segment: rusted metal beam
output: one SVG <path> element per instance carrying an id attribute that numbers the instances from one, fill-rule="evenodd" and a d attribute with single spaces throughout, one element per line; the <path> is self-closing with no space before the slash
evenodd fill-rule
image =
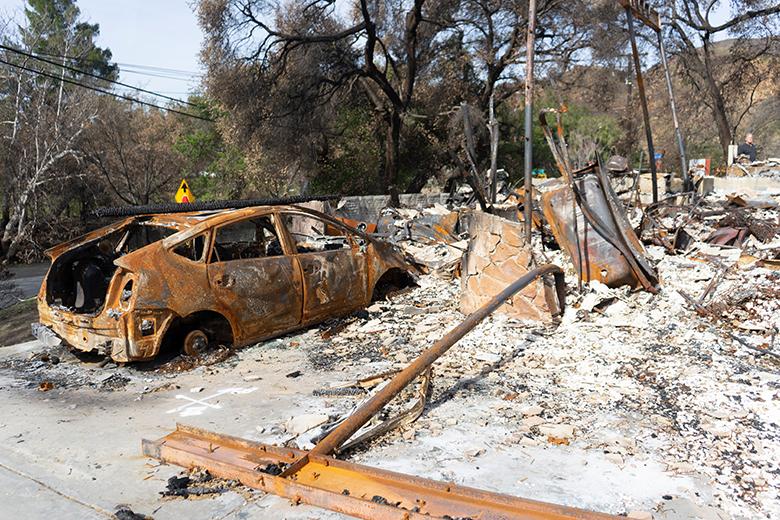
<path id="1" fill-rule="evenodd" d="M 618 0 L 619 3 L 623 8 L 631 10 L 634 16 L 656 32 L 660 31 L 660 16 L 658 12 L 649 6 L 648 2 L 644 0 Z"/>
<path id="2" fill-rule="evenodd" d="M 625 9 L 627 20 L 628 30 L 634 63 L 638 90 L 643 113 L 643 118 L 650 162 L 652 189 L 652 200 L 654 203 L 658 201 L 658 188 L 655 156 L 652 132 L 650 124 L 650 119 L 641 66 L 641 62 L 636 41 L 633 19 L 632 8 L 627 6 Z"/>
<path id="3" fill-rule="evenodd" d="M 681 173 L 683 180 L 683 191 L 689 191 L 694 189 L 689 175 L 685 147 L 678 119 L 671 77 L 666 56 L 663 39 L 663 31 L 659 29 L 657 32 L 658 43 L 662 66 L 664 70 L 671 111 L 677 144 L 680 156 L 681 166 Z"/>
<path id="4" fill-rule="evenodd" d="M 175 431 L 156 441 L 143 440 L 143 454 L 164 462 L 191 468 L 205 468 L 216 477 L 237 480 L 247 486 L 290 499 L 295 504 L 309 504 L 364 519 L 379 520 L 420 520 L 465 518 L 487 520 L 616 520 L 620 517 L 569 507 L 540 502 L 412 476 L 337 460 L 333 458 L 295 449 L 276 447 L 178 424 Z M 309 463 L 291 479 L 275 474 L 279 468 L 307 457 Z"/>
<path id="5" fill-rule="evenodd" d="M 332 454 L 418 376 L 424 372 L 459 340 L 499 307 L 504 304 L 506 300 L 538 278 L 553 274 L 561 312 L 565 303 L 565 282 L 563 272 L 557 265 L 548 264 L 528 272 L 467 317 L 463 321 L 425 351 L 419 357 L 400 372 L 381 390 L 367 401 L 311 450 L 310 455 L 325 455 Z M 283 476 L 289 476 L 301 470 L 309 461 L 309 454 L 288 467 Z"/>
<path id="6" fill-rule="evenodd" d="M 533 189 L 532 180 L 532 172 L 533 164 L 532 160 L 533 148 L 532 143 L 533 137 L 532 132 L 533 104 L 534 56 L 536 16 L 536 0 L 529 0 L 529 9 L 527 35 L 526 64 L 524 130 L 524 178 L 525 200 L 524 204 L 525 238 L 527 244 L 531 244 Z"/>

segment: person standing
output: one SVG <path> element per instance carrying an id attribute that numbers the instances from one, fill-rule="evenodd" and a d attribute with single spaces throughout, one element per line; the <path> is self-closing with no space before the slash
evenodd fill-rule
<path id="1" fill-rule="evenodd" d="M 750 161 L 752 162 L 756 161 L 757 155 L 755 146 L 753 142 L 753 137 L 752 133 L 748 133 L 745 137 L 745 142 L 739 145 L 737 152 L 737 155 L 744 155 L 748 156 Z"/>

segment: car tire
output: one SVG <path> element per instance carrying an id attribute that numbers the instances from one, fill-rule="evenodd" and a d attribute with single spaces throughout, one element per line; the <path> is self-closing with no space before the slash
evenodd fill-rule
<path id="1" fill-rule="evenodd" d="M 196 357 L 201 355 L 209 349 L 209 339 L 206 333 L 199 329 L 194 329 L 187 333 L 183 342 L 183 350 L 186 355 Z"/>

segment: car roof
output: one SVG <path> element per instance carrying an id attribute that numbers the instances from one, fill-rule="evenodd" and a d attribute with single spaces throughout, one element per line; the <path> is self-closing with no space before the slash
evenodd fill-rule
<path id="1" fill-rule="evenodd" d="M 306 207 L 294 205 L 271 205 L 267 206 L 255 206 L 238 209 L 232 209 L 186 213 L 162 214 L 153 215 L 147 222 L 158 225 L 166 225 L 177 228 L 179 232 L 163 240 L 163 244 L 168 247 L 183 240 L 186 240 L 210 228 L 252 216 L 259 216 L 274 212 L 295 212 L 304 213 L 337 226 L 343 226 L 361 235 L 365 238 L 371 240 L 369 236 L 319 211 Z"/>
<path id="2" fill-rule="evenodd" d="M 297 211 L 307 213 L 313 216 L 331 220 L 326 214 L 305 207 L 292 205 L 270 205 L 266 206 L 255 206 L 237 209 L 228 209 L 179 213 L 170 213 L 147 215 L 145 222 L 157 225 L 174 227 L 180 230 L 185 230 L 203 223 L 207 223 L 203 227 L 215 225 L 253 215 L 260 215 L 277 211 Z"/>
<path id="3" fill-rule="evenodd" d="M 103 227 L 93 230 L 73 239 L 66 241 L 46 250 L 47 254 L 53 258 L 61 253 L 119 229 L 123 226 L 134 222 L 144 225 L 155 225 L 168 227 L 176 229 L 176 233 L 162 240 L 167 246 L 195 235 L 211 227 L 254 215 L 258 216 L 277 211 L 292 211 L 301 212 L 337 225 L 345 225 L 323 213 L 306 207 L 294 205 L 268 205 L 234 209 L 229 209 L 173 213 L 165 213 L 141 215 L 125 218 Z M 362 235 L 360 231 L 352 230 Z"/>

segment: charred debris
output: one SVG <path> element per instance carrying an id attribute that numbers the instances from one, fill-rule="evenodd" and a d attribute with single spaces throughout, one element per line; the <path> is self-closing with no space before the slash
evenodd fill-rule
<path id="1" fill-rule="evenodd" d="M 684 179 L 669 179 L 667 191 L 654 203 L 640 171 L 631 170 L 623 158 L 615 157 L 575 170 L 571 167 L 559 112 L 545 111 L 541 121 L 562 177 L 533 183 L 532 195 L 532 242 L 524 240 L 525 190 L 497 189 L 499 201 L 481 212 L 469 187 L 450 194 L 403 196 L 401 207 L 388 207 L 386 197 L 358 197 L 315 203 L 318 210 L 396 247 L 420 275 L 419 281 L 432 279 L 451 288 L 464 319 L 454 321 L 449 332 L 428 346 L 420 344 L 406 353 L 395 340 L 380 345 L 380 354 L 396 360 L 397 370 L 317 393 L 360 400 L 348 413 L 340 417 L 312 415 L 295 418 L 287 425 L 294 449 L 243 440 L 183 425 L 164 438 L 144 442 L 144 454 L 187 468 L 208 468 L 215 476 L 286 497 L 296 503 L 308 503 L 364 518 L 413 518 L 420 514 L 441 518 L 527 518 L 531 512 L 541 518 L 607 518 L 611 516 L 416 478 L 334 458 L 402 430 L 404 440 L 431 405 L 435 372 L 440 369 L 447 388 L 448 373 L 461 371 L 441 357 L 469 334 L 484 334 L 479 324 L 494 312 L 523 325 L 547 327 L 553 343 L 582 328 L 589 343 L 582 346 L 581 357 L 597 363 L 617 363 L 613 377 L 630 378 L 652 397 L 618 402 L 686 438 L 694 452 L 677 454 L 676 468 L 690 467 L 710 447 L 726 461 L 730 450 L 742 450 L 774 435 L 760 426 L 739 425 L 733 434 L 718 417 L 703 419 L 689 434 L 683 397 L 714 392 L 724 381 L 707 370 L 715 361 L 744 373 L 778 373 L 777 334 L 780 228 L 777 193 L 704 193 L 702 176 L 692 175 L 693 190 L 683 191 Z M 578 436 L 589 437 L 588 427 L 544 419 L 542 406 L 529 406 L 522 413 L 523 432 L 517 442 L 524 445 L 569 445 Z M 589 346 L 623 337 L 626 330 L 652 328 L 651 319 L 669 335 L 644 344 L 642 353 L 626 356 Z M 768 482 L 761 458 L 748 458 L 734 472 L 753 484 L 723 491 L 738 493 L 748 509 Z M 676 331 L 685 323 L 723 340 L 720 352 L 682 351 Z M 467 351 L 455 365 L 473 357 L 489 362 L 484 375 L 497 370 L 508 382 L 519 352 L 491 353 Z M 701 363 L 696 387 L 672 384 L 670 363 Z M 356 329 L 356 339 L 382 331 L 390 324 L 373 318 Z M 621 464 L 636 451 L 636 446 L 608 447 L 608 459 Z M 509 402 L 533 388 L 522 384 L 517 391 L 503 390 Z M 700 294 L 691 294 L 690 287 L 703 276 L 710 281 Z M 345 325 L 323 329 L 323 339 L 343 333 Z M 544 339 L 539 340 L 539 360 L 527 366 L 544 366 Z M 392 309 L 392 303 L 380 298 L 369 309 Z M 569 409 L 569 417 L 584 419 L 585 408 Z M 455 379 L 451 392 L 438 395 L 437 403 L 457 392 Z M 549 113 L 556 115 L 556 129 L 546 124 Z M 368 360 L 368 348 L 354 352 Z M 551 373 L 567 373 L 551 364 Z M 602 330 L 593 334 L 591 324 Z"/>
<path id="2" fill-rule="evenodd" d="M 717 419 L 698 422 L 691 434 L 681 397 L 719 387 L 724 366 L 741 374 L 778 372 L 778 282 L 780 278 L 780 191 L 708 191 L 705 176 L 691 172 L 691 190 L 685 190 L 686 179 L 666 176 L 665 190 L 655 203 L 646 174 L 618 156 L 574 169 L 569 158 L 561 110 L 543 110 L 539 119 L 561 175 L 518 189 L 497 181 L 496 202 L 481 211 L 471 183 L 447 192 L 400 196 L 400 206 L 389 206 L 389 197 L 326 197 L 315 200 L 262 201 L 262 205 L 234 203 L 108 211 L 103 214 L 125 218 L 50 251 L 54 261 L 38 298 L 41 321 L 35 333 L 48 345 L 99 353 L 120 363 L 153 358 L 169 340 L 189 358 L 224 362 L 231 349 L 304 328 L 319 327 L 321 339 L 333 346 L 316 350 L 311 367 L 389 357 L 397 369 L 314 394 L 360 401 L 342 417 L 302 416 L 291 420 L 285 430 L 294 437 L 284 446 L 253 442 L 182 425 L 166 437 L 142 443 L 145 455 L 216 477 L 208 486 L 177 484 L 163 494 L 181 497 L 216 494 L 240 484 L 363 518 L 413 518 L 420 514 L 441 518 L 526 518 L 531 512 L 541 518 L 610 518 L 600 514 L 412 477 L 334 458 L 402 432 L 404 440 L 424 418 L 427 410 L 457 394 L 463 363 L 478 361 L 484 366 L 474 379 L 491 382 L 507 402 L 554 394 L 567 386 L 540 387 L 517 376 L 547 365 L 558 378 L 569 369 L 554 366 L 563 341 L 575 341 L 581 363 L 614 364 L 604 376 L 629 379 L 651 398 L 619 400 L 614 406 L 640 413 L 704 450 L 713 434 L 723 457 L 767 439 L 762 423 L 739 424 L 739 439 Z M 551 406 L 550 399 L 523 408 L 519 445 L 566 445 L 589 436 L 582 406 L 559 411 L 568 421 L 542 417 Z M 490 328 L 482 322 L 496 312 L 517 326 L 543 330 L 537 354 L 510 349 L 474 350 Z M 26 378 L 42 392 L 72 385 L 73 366 L 64 374 L 56 354 L 36 358 Z M 775 474 L 749 457 L 734 472 L 754 486 L 723 490 L 740 493 L 746 508 L 758 503 L 756 494 Z M 681 348 L 681 325 L 697 328 L 723 344 L 717 352 Z M 626 329 L 651 330 L 660 336 L 629 348 L 641 350 L 628 355 L 594 346 L 624 341 Z M 674 386 L 669 364 L 702 365 L 695 384 Z M 402 302 L 415 282 L 432 295 L 429 311 Z M 449 313 L 449 333 L 440 336 L 441 320 L 416 322 L 415 316 L 440 308 Z M 120 390 L 133 379 L 119 375 L 87 383 L 108 392 Z M 625 460 L 637 447 L 609 447 L 610 460 Z M 679 464 L 696 464 L 699 454 L 691 451 Z M 373 334 L 381 340 L 375 353 L 365 339 Z M 442 356 L 464 348 L 453 365 Z M 258 312 L 270 313 L 257 330 Z M 494 179 L 487 177 L 482 188 L 487 193 Z M 299 369 L 287 377 L 307 377 Z M 707 372 L 717 357 L 718 371 Z M 241 273 L 242 263 L 255 275 Z M 691 289 L 706 280 L 701 292 Z"/>

